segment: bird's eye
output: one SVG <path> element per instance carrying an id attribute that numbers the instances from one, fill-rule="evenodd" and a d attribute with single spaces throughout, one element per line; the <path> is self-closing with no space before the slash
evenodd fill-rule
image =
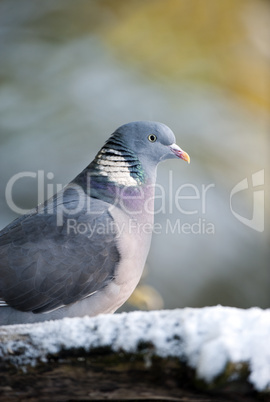
<path id="1" fill-rule="evenodd" d="M 155 142 L 157 139 L 156 135 L 152 134 L 151 133 L 148 137 L 148 140 L 151 142 Z"/>

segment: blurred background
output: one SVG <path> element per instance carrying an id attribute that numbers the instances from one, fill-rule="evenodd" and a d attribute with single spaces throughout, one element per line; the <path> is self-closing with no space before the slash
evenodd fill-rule
<path id="1" fill-rule="evenodd" d="M 220 304 L 245 308 L 256 306 L 267 308 L 270 304 L 269 191 L 270 25 L 270 1 L 264 0 L 139 0 L 48 0 L 41 2 L 30 0 L 0 0 L 0 229 L 17 216 L 7 205 L 5 190 L 9 179 L 18 172 L 45 170 L 45 196 L 49 184 L 56 191 L 56 183 L 65 184 L 78 174 L 92 159 L 108 137 L 118 126 L 133 120 L 156 120 L 167 124 L 175 133 L 178 145 L 188 152 L 191 158 L 191 164 L 173 160 L 160 165 L 158 171 L 158 184 L 166 190 L 166 203 L 161 207 L 161 199 L 157 200 L 155 220 L 163 229 L 154 234 L 145 272 L 138 289 L 121 310 L 187 307 L 197 307 Z M 21 208 L 31 208 L 37 205 L 37 181 L 32 178 L 24 178 L 14 183 L 12 200 Z M 256 207 L 264 217 L 264 231 L 259 231 L 240 222 L 235 214 L 251 221 L 253 216 L 253 189 L 261 190 Z M 233 188 L 245 178 L 249 187 L 235 193 L 231 201 L 234 215 L 230 207 L 230 195 Z M 252 174 L 263 170 L 264 183 L 252 189 Z M 181 186 L 181 195 L 198 196 L 193 199 L 181 200 L 181 211 L 175 203 L 175 196 Z M 167 227 L 169 219 L 172 224 L 180 222 L 174 233 Z M 190 231 L 181 230 L 184 224 L 189 225 Z M 202 189 L 210 186 L 204 198 Z"/>

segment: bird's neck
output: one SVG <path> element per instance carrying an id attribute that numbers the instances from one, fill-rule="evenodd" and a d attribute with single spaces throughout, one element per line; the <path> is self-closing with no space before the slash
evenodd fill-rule
<path id="1" fill-rule="evenodd" d="M 113 183 L 117 186 L 124 186 L 135 187 L 144 184 L 146 180 L 146 176 L 144 170 L 140 161 L 134 152 L 130 149 L 122 142 L 121 137 L 114 135 L 108 140 L 104 146 L 98 153 L 93 161 L 88 167 L 88 170 L 91 171 L 91 176 L 95 176 L 106 182 Z"/>
<path id="2" fill-rule="evenodd" d="M 154 187 L 156 174 L 155 169 L 151 169 L 151 175 L 144 169 L 140 161 L 133 151 L 122 144 L 120 140 L 114 138 L 113 140 L 109 140 L 105 145 L 98 153 L 95 158 L 79 176 L 74 181 L 86 190 L 88 195 L 118 206 L 127 211 L 131 216 L 138 215 L 140 211 L 151 214 L 154 208 L 153 204 L 154 200 Z"/>

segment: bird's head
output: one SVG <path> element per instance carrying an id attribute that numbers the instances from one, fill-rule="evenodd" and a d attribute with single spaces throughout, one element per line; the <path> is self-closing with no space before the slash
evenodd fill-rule
<path id="1" fill-rule="evenodd" d="M 113 135 L 113 137 L 118 137 L 123 143 L 127 147 L 135 153 L 142 162 L 152 164 L 150 165 L 155 165 L 164 160 L 172 158 L 180 158 L 190 163 L 190 156 L 177 145 L 174 134 L 169 127 L 162 123 L 150 121 L 138 121 L 126 124 L 118 128 Z"/>

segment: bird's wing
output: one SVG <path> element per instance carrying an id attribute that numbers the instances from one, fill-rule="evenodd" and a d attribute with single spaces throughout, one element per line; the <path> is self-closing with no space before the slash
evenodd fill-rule
<path id="1" fill-rule="evenodd" d="M 115 270 L 120 258 L 119 252 L 117 248 L 115 227 L 113 219 L 108 209 L 108 204 L 98 199 L 91 199 L 91 212 L 81 211 L 76 215 L 63 214 L 63 220 L 62 225 L 57 226 L 57 218 L 55 213 L 40 213 L 36 211 L 18 219 L 5 228 L 0 236 L 0 298 L 10 306 L 22 311 L 31 311 L 35 313 L 47 312 L 80 300 L 98 291 L 107 285 L 114 278 Z M 65 200 L 65 213 L 67 210 L 67 206 L 73 203 Z"/>

